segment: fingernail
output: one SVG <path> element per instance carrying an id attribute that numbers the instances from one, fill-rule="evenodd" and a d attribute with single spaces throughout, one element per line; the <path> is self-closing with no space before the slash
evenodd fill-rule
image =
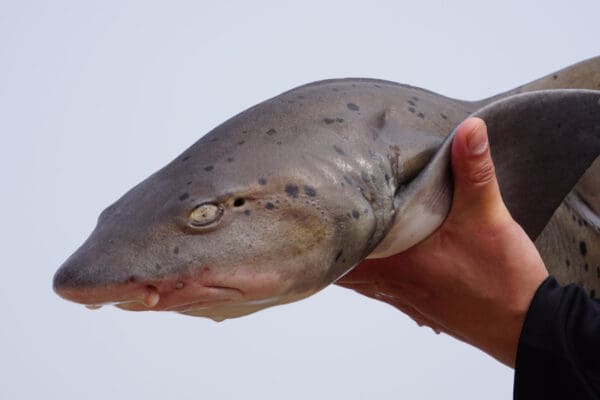
<path id="1" fill-rule="evenodd" d="M 469 152 L 473 155 L 479 155 L 483 154 L 486 150 L 488 145 L 487 136 L 483 129 L 475 128 L 467 137 L 467 145 Z"/>

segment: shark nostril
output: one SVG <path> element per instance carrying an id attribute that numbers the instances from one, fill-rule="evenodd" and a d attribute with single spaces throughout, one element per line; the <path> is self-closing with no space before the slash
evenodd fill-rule
<path id="1" fill-rule="evenodd" d="M 153 285 L 146 285 L 145 287 L 146 293 L 142 303 L 148 308 L 152 308 L 157 305 L 160 300 L 160 297 L 159 292 L 157 287 Z"/>

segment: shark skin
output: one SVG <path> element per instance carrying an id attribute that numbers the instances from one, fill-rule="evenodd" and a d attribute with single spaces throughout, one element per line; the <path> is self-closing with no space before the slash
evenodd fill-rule
<path id="1" fill-rule="evenodd" d="M 144 180 L 103 211 L 91 235 L 54 275 L 53 289 L 63 298 L 95 308 L 109 304 L 131 311 L 169 311 L 221 320 L 245 315 L 267 307 L 300 300 L 330 285 L 367 257 L 385 257 L 402 251 L 425 239 L 441 224 L 449 211 L 452 195 L 452 180 L 449 167 L 449 147 L 456 127 L 468 116 L 481 116 L 488 124 L 491 148 L 503 196 L 511 213 L 535 242 L 550 272 L 563 283 L 574 282 L 583 285 L 592 297 L 600 293 L 600 161 L 600 111 L 600 57 L 590 59 L 513 90 L 487 99 L 471 102 L 448 98 L 420 88 L 380 80 L 355 78 L 326 80 L 298 87 L 248 109 L 215 128 L 163 168 Z"/>

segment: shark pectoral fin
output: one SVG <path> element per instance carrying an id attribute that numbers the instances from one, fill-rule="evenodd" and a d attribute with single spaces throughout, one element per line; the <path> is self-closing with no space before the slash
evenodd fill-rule
<path id="1" fill-rule="evenodd" d="M 531 239 L 535 240 L 565 197 L 600 153 L 600 91 L 562 89 L 533 92 L 511 96 L 485 106 L 471 115 L 482 118 L 487 123 L 491 151 L 503 199 L 513 217 L 524 229 Z M 442 144 L 435 155 L 419 175 L 407 185 L 399 189 L 395 197 L 396 213 L 394 221 L 386 236 L 368 258 L 383 258 L 402 252 L 426 238 L 440 226 L 450 210 L 452 195 L 450 156 L 451 143 L 455 134 L 454 130 Z"/>
<path id="2" fill-rule="evenodd" d="M 563 89 L 533 92 L 512 96 L 490 104 L 473 114 L 485 120 L 488 127 L 490 146 L 503 199 L 513 217 L 524 229 L 532 240 L 536 239 L 566 195 L 570 192 L 587 169 L 600 154 L 600 91 L 572 89 Z"/>
<path id="3" fill-rule="evenodd" d="M 439 227 L 446 217 L 450 209 L 452 197 L 452 184 L 450 162 L 450 151 L 454 132 L 452 132 L 443 142 L 435 154 L 419 174 L 408 184 L 399 188 L 395 196 L 394 202 L 396 213 L 393 223 L 385 237 L 370 254 L 367 258 L 381 258 L 388 257 L 401 252 L 413 246 L 427 237 Z"/>

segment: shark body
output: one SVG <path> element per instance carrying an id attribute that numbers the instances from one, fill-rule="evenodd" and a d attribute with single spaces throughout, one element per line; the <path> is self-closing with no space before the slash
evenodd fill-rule
<path id="1" fill-rule="evenodd" d="M 165 310 L 220 320 L 245 315 L 260 309 L 304 298 L 329 285 L 367 257 L 384 257 L 400 252 L 426 238 L 443 222 L 451 204 L 452 190 L 448 152 L 454 129 L 469 115 L 478 115 L 488 123 L 492 153 L 507 207 L 537 245 L 551 273 L 562 281 L 582 284 L 593 296 L 600 293 L 600 163 L 600 148 L 600 57 L 575 65 L 514 90 L 480 101 L 470 102 L 448 98 L 423 89 L 381 80 L 351 78 L 315 82 L 289 91 L 246 110 L 208 133 L 173 161 L 129 191 L 100 215 L 97 227 L 79 249 L 60 267 L 54 278 L 54 289 L 63 298 L 91 306 L 114 304 L 126 310 Z"/>

